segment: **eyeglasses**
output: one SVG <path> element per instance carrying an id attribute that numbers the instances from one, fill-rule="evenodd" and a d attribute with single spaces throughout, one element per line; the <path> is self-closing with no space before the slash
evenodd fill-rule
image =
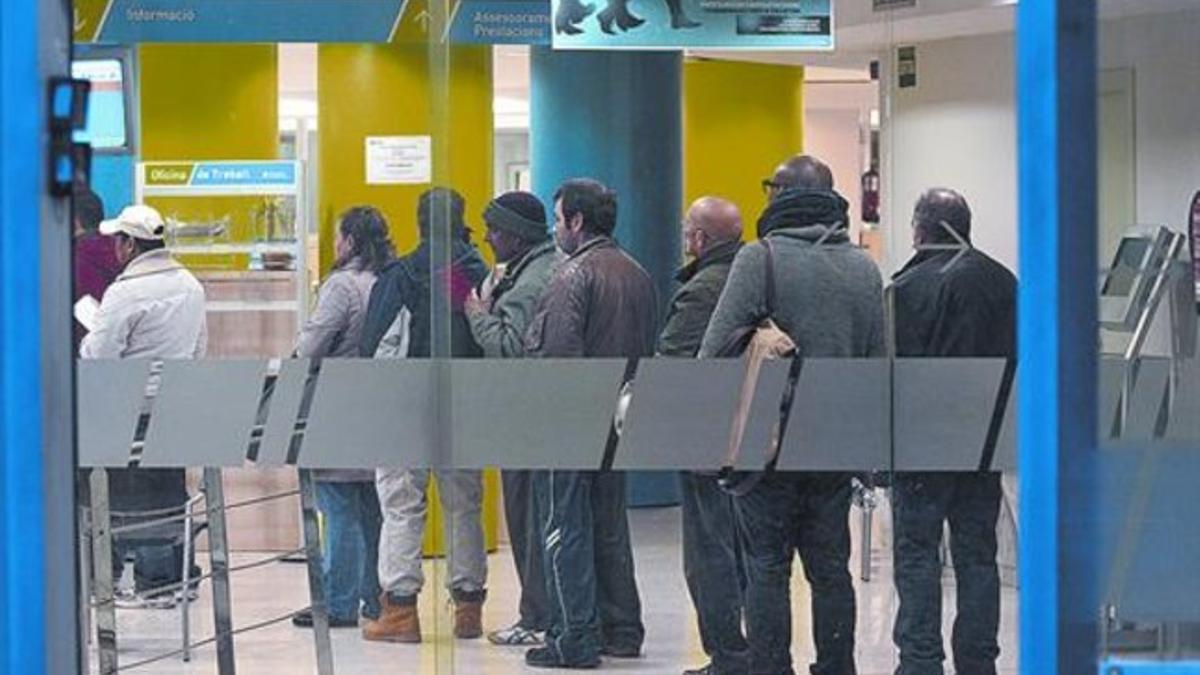
<path id="1" fill-rule="evenodd" d="M 761 186 L 764 193 L 768 195 L 772 194 L 772 192 L 783 189 L 786 186 L 775 182 L 771 178 L 761 180 Z"/>

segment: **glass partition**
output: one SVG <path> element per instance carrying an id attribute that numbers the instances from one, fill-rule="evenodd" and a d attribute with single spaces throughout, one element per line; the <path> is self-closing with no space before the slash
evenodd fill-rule
<path id="1" fill-rule="evenodd" d="M 245 671 L 503 673 L 582 666 L 650 672 L 1015 672 L 1017 655 L 1015 329 L 1017 197 L 1013 7 L 980 0 L 911 7 L 912 3 L 785 2 L 434 2 L 288 3 L 286 19 L 241 8 L 236 23 L 214 21 L 198 7 L 99 13 L 111 3 L 77 1 L 77 59 L 119 59 L 129 124 L 125 144 L 98 158 L 91 196 L 77 196 L 85 231 L 77 241 L 78 340 L 82 611 L 92 671 Z M 1136 295 L 1141 273 L 1121 271 L 1105 296 Z M 1133 93 L 1129 69 L 1111 81 Z M 1138 631 L 1147 617 L 1118 614 Z"/>
<path id="2" fill-rule="evenodd" d="M 1187 110 L 1200 92 L 1193 74 L 1200 65 L 1200 48 L 1186 36 L 1200 27 L 1200 11 L 1182 6 L 1144 12 L 1105 12 L 1098 29 L 1099 50 L 1097 155 L 1099 230 L 1099 368 L 1100 540 L 1097 552 L 1101 632 L 1101 658 L 1116 668 L 1195 661 L 1200 651 L 1200 636 L 1189 569 L 1196 562 L 1195 504 L 1183 497 L 1189 477 L 1197 472 L 1196 359 L 1197 303 L 1194 260 L 1195 196 L 1200 188 L 1200 164 L 1196 153 L 1200 124 Z"/>

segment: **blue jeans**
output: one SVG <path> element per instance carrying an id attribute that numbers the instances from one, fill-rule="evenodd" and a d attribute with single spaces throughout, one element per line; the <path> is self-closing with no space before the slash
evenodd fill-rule
<path id="1" fill-rule="evenodd" d="M 379 617 L 381 589 L 378 579 L 378 555 L 380 531 L 382 520 L 375 484 L 371 481 L 336 482 L 316 481 L 317 502 L 324 518 L 323 582 L 330 618 L 344 620 L 357 619 L 360 612 L 366 617 Z"/>
<path id="2" fill-rule="evenodd" d="M 793 559 L 798 551 L 811 591 L 811 606 L 816 661 L 810 668 L 811 675 L 855 675 L 854 655 L 856 599 L 848 567 L 850 548 L 848 519 L 851 493 L 850 476 L 837 473 L 777 473 L 766 478 L 749 493 L 735 500 L 739 530 L 747 567 L 749 582 L 746 599 L 747 635 L 751 652 L 752 675 L 794 675 L 790 650 L 792 632 L 790 586 Z"/>
<path id="3" fill-rule="evenodd" d="M 582 664 L 598 659 L 602 646 L 640 651 L 644 634 L 626 511 L 625 477 L 622 473 L 585 471 L 546 471 L 536 472 L 534 494 L 541 523 L 547 597 L 551 618 L 546 643 L 564 665 Z"/>
<path id="4" fill-rule="evenodd" d="M 715 675 L 748 675 L 750 666 L 749 647 L 742 629 L 743 595 L 746 589 L 746 578 L 741 549 L 737 537 L 733 499 L 718 486 L 717 477 L 684 471 L 681 476 L 683 550 L 685 578 L 697 615 L 702 645 L 711 662 Z"/>
<path id="5" fill-rule="evenodd" d="M 949 521 L 951 554 L 957 587 L 957 612 L 951 639 L 956 672 L 974 675 L 995 675 L 999 647 L 997 639 L 1000 610 L 1000 584 L 996 560 L 997 544 L 996 528 L 1002 497 L 1000 473 L 899 473 L 894 476 L 893 495 L 895 542 L 894 558 L 895 578 L 900 603 L 893 637 L 900 650 L 899 675 L 942 675 L 945 655 L 942 632 L 942 572 L 939 552 L 945 522 Z"/>

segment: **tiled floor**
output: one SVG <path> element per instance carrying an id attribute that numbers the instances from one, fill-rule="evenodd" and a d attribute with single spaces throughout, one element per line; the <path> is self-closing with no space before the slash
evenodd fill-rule
<path id="1" fill-rule="evenodd" d="M 669 674 L 704 663 L 681 570 L 678 509 L 662 509 L 630 512 L 647 636 L 644 658 L 634 661 L 607 661 L 605 671 Z M 421 600 L 426 643 L 419 646 L 384 645 L 362 642 L 356 630 L 334 630 L 333 637 L 335 667 L 338 673 L 386 673 L 492 675 L 539 672 L 524 667 L 521 650 L 492 647 L 483 641 L 456 642 L 448 638 L 450 617 L 444 592 L 434 593 L 432 585 Z M 895 603 L 887 552 L 876 550 L 873 580 L 858 584 L 857 664 L 860 674 L 882 675 L 895 669 L 895 653 L 890 639 Z M 276 617 L 307 604 L 307 580 L 304 566 L 285 563 L 254 569 L 233 576 L 234 626 L 246 626 Z M 279 675 L 315 672 L 315 656 L 310 634 L 285 622 L 236 636 L 237 672 L 252 675 Z M 180 612 L 155 610 L 119 611 L 118 635 L 121 664 L 129 664 L 179 647 Z M 506 626 L 514 617 L 517 589 L 510 556 L 504 549 L 490 558 L 490 597 L 484 614 L 487 629 Z M 795 640 L 793 646 L 797 673 L 805 673 L 812 651 L 806 586 L 797 569 L 793 592 Z M 216 672 L 214 649 L 209 646 L 198 649 L 189 664 L 174 657 L 127 672 L 168 675 Z M 1006 586 L 1003 597 L 1000 669 L 1006 673 L 1016 673 L 1016 592 Z M 213 635 L 208 585 L 191 613 L 194 636 L 199 640 Z M 946 579 L 947 636 L 952 615 L 954 590 L 952 580 Z M 263 556 L 235 553 L 234 564 L 249 562 Z M 430 579 L 440 580 L 440 566 L 430 562 Z M 90 667 L 97 669 L 93 651 Z"/>

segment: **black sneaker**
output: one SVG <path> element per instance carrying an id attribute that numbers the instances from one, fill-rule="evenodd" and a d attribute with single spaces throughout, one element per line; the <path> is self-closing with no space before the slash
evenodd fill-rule
<path id="1" fill-rule="evenodd" d="M 608 657 L 620 659 L 636 659 L 642 656 L 640 646 L 634 646 L 610 645 L 606 645 L 601 648 L 601 654 Z"/>
<path id="2" fill-rule="evenodd" d="M 292 615 L 292 622 L 294 626 L 304 628 L 312 628 L 314 621 L 311 610 L 303 610 Z M 358 622 L 357 618 L 339 618 L 330 616 L 329 619 L 329 628 L 354 628 L 358 627 Z"/>
<path id="3" fill-rule="evenodd" d="M 595 669 L 601 664 L 598 656 L 591 660 L 574 663 L 568 663 L 561 660 L 554 650 L 548 647 L 540 647 L 526 651 L 525 661 L 528 666 L 538 668 L 577 669 Z"/>

